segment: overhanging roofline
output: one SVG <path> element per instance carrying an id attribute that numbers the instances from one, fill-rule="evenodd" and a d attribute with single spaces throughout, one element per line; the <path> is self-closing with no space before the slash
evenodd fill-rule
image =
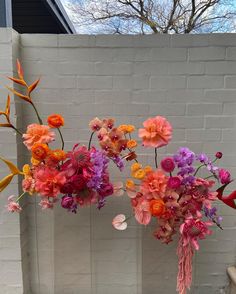
<path id="1" fill-rule="evenodd" d="M 0 27 L 12 27 L 12 9 L 11 0 L 4 0 L 0 1 Z"/>
<path id="2" fill-rule="evenodd" d="M 76 31 L 65 10 L 63 6 L 60 1 L 61 0 L 43 0 L 47 6 L 48 5 L 50 7 L 50 11 L 56 16 L 56 20 L 57 19 L 59 24 L 67 33 L 72 34 L 76 34 Z"/>

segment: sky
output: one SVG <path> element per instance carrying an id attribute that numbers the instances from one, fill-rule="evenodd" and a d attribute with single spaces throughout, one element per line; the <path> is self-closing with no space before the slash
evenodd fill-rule
<path id="1" fill-rule="evenodd" d="M 79 25 L 75 23 L 75 13 L 71 11 L 68 7 L 70 4 L 74 3 L 78 4 L 81 3 L 85 4 L 86 2 L 91 4 L 91 2 L 93 6 L 93 1 L 89 0 L 60 0 L 62 3 L 70 18 L 74 24 L 75 27 L 77 31 L 77 33 L 82 34 L 93 34 L 100 33 L 98 34 L 105 33 L 109 33 L 109 24 L 105 29 L 103 25 L 94 24 L 86 25 Z M 234 28 L 230 27 L 229 28 L 229 24 L 225 24 L 227 25 L 222 29 L 227 32 L 236 32 L 236 18 L 235 16 L 234 24 Z M 231 8 L 235 8 L 235 13 L 236 11 L 236 0 L 221 0 L 228 2 L 233 7 Z M 94 0 L 94 2 L 97 5 L 103 1 L 99 0 Z M 79 19 L 82 20 L 81 16 Z M 206 31 L 201 31 L 204 32 L 208 32 Z M 113 1 L 115 0 L 111 0 L 111 2 Z M 189 1 L 191 0 L 187 0 L 185 1 Z M 115 22 L 116 20 L 112 21 Z M 217 23 L 214 24 L 217 25 Z M 107 31 L 104 30 L 108 29 L 107 30 Z"/>

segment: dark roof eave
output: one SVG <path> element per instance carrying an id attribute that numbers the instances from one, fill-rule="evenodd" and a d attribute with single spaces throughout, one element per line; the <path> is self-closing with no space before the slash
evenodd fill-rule
<path id="1" fill-rule="evenodd" d="M 61 0 L 43 0 L 49 7 L 52 12 L 56 17 L 59 23 L 66 32 L 70 34 L 76 34 L 76 32 L 75 28 L 69 18 L 63 6 L 60 1 Z"/>

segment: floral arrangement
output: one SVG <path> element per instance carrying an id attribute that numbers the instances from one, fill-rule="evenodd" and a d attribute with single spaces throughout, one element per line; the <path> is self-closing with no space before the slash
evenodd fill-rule
<path id="1" fill-rule="evenodd" d="M 217 152 L 213 161 L 205 154 L 196 154 L 187 147 L 182 147 L 172 156 L 164 158 L 158 166 L 157 153 L 158 148 L 167 145 L 171 139 L 172 135 L 172 127 L 165 117 L 157 116 L 156 117 L 147 119 L 143 124 L 143 128 L 139 129 L 139 136 L 144 147 L 154 148 L 155 154 L 154 158 L 155 164 L 155 168 L 148 166 L 144 166 L 136 160 L 131 166 L 131 178 L 126 181 L 125 189 L 130 200 L 134 216 L 138 223 L 144 225 L 148 225 L 152 220 L 156 220 L 157 226 L 153 236 L 163 243 L 169 244 L 178 232 L 179 238 L 177 253 L 179 261 L 178 267 L 177 290 L 180 294 L 185 294 L 191 285 L 192 277 L 192 258 L 195 250 L 199 250 L 199 240 L 204 239 L 213 232 L 209 229 L 214 224 L 222 229 L 221 225 L 222 217 L 217 214 L 217 210 L 214 204 L 217 198 L 236 210 L 236 191 L 231 194 L 227 197 L 223 197 L 223 192 L 226 186 L 232 182 L 230 172 L 224 169 L 216 167 L 216 163 L 222 156 L 222 152 Z M 112 223 L 115 228 L 119 230 L 125 230 L 127 227 L 127 221 L 130 217 L 126 218 L 125 214 L 119 214 L 114 218 Z M 208 174 L 202 178 L 199 174 L 204 169 Z M 218 184 L 219 188 L 215 188 L 215 184 Z"/>
<path id="2" fill-rule="evenodd" d="M 174 235 L 178 234 L 179 238 L 177 253 L 179 260 L 177 282 L 177 291 L 181 294 L 185 294 L 191 285 L 192 277 L 192 259 L 195 250 L 199 250 L 199 240 L 204 239 L 212 233 L 210 227 L 214 225 L 221 229 L 222 217 L 218 215 L 217 210 L 214 204 L 218 199 L 236 210 L 236 190 L 228 196 L 223 196 L 224 189 L 233 181 L 230 172 L 215 165 L 223 156 L 221 152 L 217 152 L 213 160 L 205 154 L 196 154 L 187 147 L 182 147 L 172 156 L 166 157 L 158 163 L 158 149 L 168 144 L 172 137 L 172 127 L 165 117 L 158 116 L 147 119 L 143 124 L 143 128 L 139 129 L 139 136 L 144 147 L 154 149 L 154 155 L 155 168 L 148 166 L 143 166 L 138 160 L 135 149 L 139 145 L 131 136 L 135 129 L 134 125 L 122 125 L 115 127 L 113 119 L 104 119 L 94 118 L 89 124 L 91 135 L 87 146 L 75 144 L 72 150 L 66 151 L 61 129 L 64 125 L 64 118 L 59 114 L 50 114 L 45 125 L 32 99 L 31 94 L 39 84 L 39 79 L 30 85 L 25 81 L 22 66 L 17 60 L 17 66 L 18 78 L 9 77 L 10 80 L 22 87 L 23 91 L 19 92 L 12 88 L 7 88 L 14 94 L 32 106 L 39 122 L 28 125 L 24 134 L 12 123 L 10 115 L 10 94 L 8 97 L 5 111 L 0 111 L 0 115 L 7 121 L 0 123 L 0 127 L 13 129 L 23 139 L 23 143 L 31 155 L 31 164 L 25 164 L 21 170 L 11 162 L 1 157 L 0 158 L 9 168 L 10 174 L 0 181 L 0 193 L 7 187 L 15 176 L 23 176 L 22 187 L 23 193 L 17 198 L 12 194 L 8 199 L 7 208 L 9 212 L 20 212 L 22 209 L 20 201 L 24 195 L 38 195 L 41 199 L 39 204 L 42 209 L 52 209 L 60 199 L 61 207 L 71 212 L 76 213 L 79 207 L 95 204 L 99 210 L 105 205 L 107 197 L 113 195 L 121 196 L 125 191 L 129 197 L 134 217 L 141 225 L 148 225 L 153 219 L 158 225 L 153 235 L 162 242 L 168 244 L 173 240 Z M 114 163 L 122 172 L 124 168 L 124 160 L 134 162 L 131 166 L 131 178 L 127 179 L 125 186 L 121 183 L 111 183 L 108 168 L 110 162 Z M 119 213 L 113 220 L 112 225 L 119 230 L 126 230 L 129 217 Z M 61 149 L 53 149 L 50 144 L 56 139 L 55 129 L 58 133 L 61 141 Z M 99 144 L 99 149 L 92 145 L 92 138 L 96 134 Z M 204 177 L 199 173 L 203 171 L 208 172 Z"/>
<path id="3" fill-rule="evenodd" d="M 23 193 L 17 198 L 12 194 L 8 199 L 8 203 L 7 208 L 9 212 L 20 212 L 22 209 L 20 201 L 25 194 L 31 195 L 36 194 L 41 198 L 39 205 L 44 209 L 52 209 L 61 196 L 61 206 L 69 211 L 76 213 L 79 207 L 96 203 L 99 210 L 105 205 L 107 197 L 115 193 L 119 193 L 119 182 L 117 186 L 111 183 L 108 168 L 109 162 L 113 161 L 122 172 L 124 165 L 124 158 L 131 160 L 135 157 L 130 148 L 133 143 L 125 138 L 126 134 L 121 127 L 115 128 L 113 119 L 106 119 L 100 120 L 96 118 L 89 123 L 91 134 L 88 146 L 84 146 L 76 143 L 71 151 L 64 151 L 64 141 L 61 129 L 64 125 L 64 118 L 59 114 L 53 114 L 48 116 L 46 125 L 44 124 L 36 107 L 31 97 L 31 93 L 35 90 L 40 80 L 36 80 L 33 84 L 28 85 L 24 78 L 23 68 L 18 60 L 17 66 L 18 78 L 8 78 L 23 88 L 23 93 L 19 92 L 12 88 L 8 88 L 10 91 L 21 99 L 32 105 L 39 122 L 28 125 L 24 134 L 11 122 L 10 113 L 10 96 L 8 95 L 6 108 L 5 111 L 0 111 L 0 115 L 6 119 L 6 122 L 0 124 L 0 127 L 5 127 L 10 128 L 17 132 L 21 137 L 25 146 L 31 154 L 31 164 L 25 164 L 21 170 L 11 162 L 1 157 L 0 158 L 10 169 L 10 174 L 0 181 L 0 193 L 10 184 L 13 177 L 19 175 L 23 177 L 22 184 Z M 55 130 L 57 130 L 62 144 L 60 149 L 54 149 L 49 146 L 56 138 Z M 97 132 L 100 144 L 100 148 L 96 148 L 91 145 L 92 137 Z M 128 154 L 122 158 L 120 153 L 128 150 Z M 133 132 L 133 126 L 127 126 L 128 132 Z"/>

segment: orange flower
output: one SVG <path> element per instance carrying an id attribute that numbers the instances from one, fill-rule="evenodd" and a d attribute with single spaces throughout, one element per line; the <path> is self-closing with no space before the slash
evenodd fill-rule
<path id="1" fill-rule="evenodd" d="M 48 155 L 48 159 L 52 161 L 57 163 L 66 159 L 66 154 L 63 150 L 59 149 L 55 149 L 57 150 L 51 150 Z"/>
<path id="2" fill-rule="evenodd" d="M 135 129 L 136 128 L 132 125 L 127 125 L 126 128 L 126 132 L 129 133 L 133 132 Z"/>
<path id="3" fill-rule="evenodd" d="M 132 164 L 131 167 L 131 172 L 134 172 L 142 168 L 142 165 L 140 163 L 136 163 L 136 162 Z"/>
<path id="4" fill-rule="evenodd" d="M 127 147 L 131 149 L 137 147 L 137 143 L 136 140 L 129 140 L 127 143 Z"/>
<path id="5" fill-rule="evenodd" d="M 148 172 L 140 187 L 141 191 L 146 197 L 147 199 L 151 199 L 153 198 L 158 199 L 164 197 L 165 195 L 167 184 L 168 178 L 162 170 L 158 169 L 158 170 Z"/>
<path id="6" fill-rule="evenodd" d="M 144 169 L 140 169 L 132 173 L 132 176 L 135 178 L 140 180 L 144 178 L 146 174 L 145 170 Z"/>
<path id="7" fill-rule="evenodd" d="M 135 185 L 133 180 L 129 179 L 127 179 L 126 182 L 126 188 L 130 189 L 134 189 Z"/>
<path id="8" fill-rule="evenodd" d="M 118 128 L 119 130 L 125 133 L 130 133 L 134 131 L 135 129 L 136 128 L 132 125 L 120 125 Z"/>
<path id="9" fill-rule="evenodd" d="M 170 123 L 166 120 L 166 118 L 159 116 L 155 116 L 157 117 L 147 119 L 143 124 L 144 128 L 143 129 L 139 129 L 139 136 L 143 141 L 143 145 L 147 147 L 156 147 L 154 148 L 161 147 L 167 145 L 170 140 L 172 136 L 172 127 Z"/>
<path id="10" fill-rule="evenodd" d="M 114 119 L 110 118 L 106 119 L 103 119 L 103 124 L 105 128 L 112 129 L 114 125 Z"/>
<path id="11" fill-rule="evenodd" d="M 53 114 L 49 116 L 48 117 L 47 121 L 49 126 L 52 128 L 58 128 L 62 126 L 64 126 L 64 118 L 59 114 Z"/>
<path id="12" fill-rule="evenodd" d="M 166 209 L 165 208 L 165 202 L 164 204 L 163 200 L 159 199 L 155 199 L 150 201 L 150 211 L 152 215 L 153 216 L 157 217 L 162 215 L 164 214 Z"/>
<path id="13" fill-rule="evenodd" d="M 32 156 L 34 159 L 42 161 L 43 160 L 46 158 L 49 152 L 49 147 L 45 144 L 38 143 L 34 145 L 33 146 L 31 150 L 32 154 Z"/>
<path id="14" fill-rule="evenodd" d="M 151 172 L 152 171 L 152 167 L 150 166 L 145 166 L 144 169 L 146 173 Z"/>
<path id="15" fill-rule="evenodd" d="M 31 158 L 31 164 L 34 166 L 38 166 L 40 163 L 40 161 L 35 159 L 32 157 Z"/>
<path id="16" fill-rule="evenodd" d="M 115 142 L 121 140 L 123 137 L 123 132 L 122 132 L 116 128 L 114 128 L 110 131 L 109 135 L 109 139 L 110 137 L 111 141 Z"/>
<path id="17" fill-rule="evenodd" d="M 55 133 L 50 131 L 50 130 L 49 126 L 36 124 L 31 124 L 27 127 L 27 131 L 26 134 L 23 134 L 24 143 L 27 147 L 30 150 L 34 144 L 38 143 L 42 143 L 43 144 L 52 142 L 55 138 Z"/>

